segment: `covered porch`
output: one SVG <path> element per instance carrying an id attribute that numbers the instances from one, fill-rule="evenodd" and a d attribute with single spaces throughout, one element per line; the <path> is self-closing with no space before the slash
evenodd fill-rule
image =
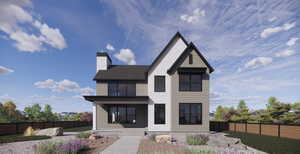
<path id="1" fill-rule="evenodd" d="M 85 99 L 93 102 L 93 130 L 110 131 L 120 131 L 122 132 L 127 130 L 132 131 L 133 128 L 139 128 L 136 130 L 143 130 L 139 132 L 143 132 L 147 130 L 148 122 L 148 96 L 135 96 L 133 97 L 129 96 L 123 97 L 125 96 L 85 96 Z"/>

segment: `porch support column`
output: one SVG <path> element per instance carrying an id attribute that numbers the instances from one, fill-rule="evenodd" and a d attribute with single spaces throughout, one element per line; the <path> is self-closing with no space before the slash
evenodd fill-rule
<path id="1" fill-rule="evenodd" d="M 97 126 L 97 119 L 96 116 L 97 118 L 96 114 L 97 116 L 96 108 L 96 104 L 97 103 L 93 102 L 93 130 L 97 130 L 96 124 Z"/>

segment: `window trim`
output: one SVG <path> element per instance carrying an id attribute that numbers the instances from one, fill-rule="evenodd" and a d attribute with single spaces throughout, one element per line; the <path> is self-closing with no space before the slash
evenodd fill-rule
<path id="1" fill-rule="evenodd" d="M 198 73 L 187 72 L 183 73 L 178 73 L 178 84 L 179 82 L 178 91 L 181 92 L 202 92 L 203 90 L 203 73 Z M 193 74 L 199 74 L 201 79 L 201 89 L 199 90 L 192 90 L 192 84 L 191 80 L 192 81 L 191 79 Z M 189 86 L 188 90 L 182 90 L 180 82 L 180 75 L 188 75 L 189 79 L 188 88 Z"/>
<path id="2" fill-rule="evenodd" d="M 154 124 L 157 125 L 165 125 L 166 123 L 166 110 L 165 106 L 167 105 L 164 104 L 154 104 Z M 158 123 L 156 120 L 156 106 L 160 106 L 163 105 L 164 111 L 164 118 L 162 123 Z"/>
<path id="3" fill-rule="evenodd" d="M 166 80 L 165 75 L 155 75 L 154 78 L 154 92 L 165 92 L 166 90 Z M 164 85 L 162 90 L 159 90 L 156 84 L 156 78 L 163 78 L 163 85 Z"/>
<path id="4" fill-rule="evenodd" d="M 178 114 L 179 112 L 178 116 L 179 114 L 178 119 L 179 117 L 178 121 L 178 124 L 181 125 L 202 125 L 203 123 L 203 107 L 202 103 L 179 103 L 179 108 L 178 106 L 179 111 Z M 200 123 L 190 123 L 192 122 L 186 123 L 184 124 L 180 123 L 180 104 L 185 104 L 189 105 L 189 114 L 188 112 L 189 116 L 189 120 L 191 121 L 192 114 L 191 111 L 192 107 L 190 106 L 193 104 L 199 104 L 201 107 L 201 112 L 200 110 L 201 114 Z"/>
<path id="5" fill-rule="evenodd" d="M 137 114 L 136 110 L 137 111 L 136 107 L 134 107 L 135 109 L 135 113 L 134 117 L 135 117 L 134 119 L 136 120 L 135 123 L 128 122 L 128 114 L 127 107 L 128 109 L 128 104 L 111 104 L 107 106 L 108 114 L 107 121 L 108 119 L 107 123 L 110 124 L 131 124 L 133 125 L 137 124 Z M 117 113 L 119 114 L 119 108 L 120 106 L 124 106 L 125 108 L 126 116 L 125 114 L 126 120 L 126 122 L 112 122 L 112 119 L 110 117 L 111 113 L 110 108 L 112 107 L 116 107 Z M 117 115 L 116 114 L 116 119 L 119 119 L 119 115 Z"/>

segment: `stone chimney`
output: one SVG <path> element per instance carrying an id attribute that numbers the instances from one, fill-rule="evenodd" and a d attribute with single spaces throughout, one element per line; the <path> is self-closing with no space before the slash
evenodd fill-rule
<path id="1" fill-rule="evenodd" d="M 96 72 L 98 72 L 100 70 L 107 70 L 111 64 L 112 63 L 111 59 L 107 53 L 105 52 L 97 52 L 96 61 Z"/>

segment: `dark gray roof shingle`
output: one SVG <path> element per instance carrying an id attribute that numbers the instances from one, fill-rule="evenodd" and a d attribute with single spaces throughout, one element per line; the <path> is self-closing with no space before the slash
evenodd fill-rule
<path id="1" fill-rule="evenodd" d="M 147 73 L 149 66 L 147 65 L 110 65 L 109 69 L 107 70 L 99 70 L 94 78 L 94 80 L 131 80 L 142 81 L 146 81 L 147 79 Z"/>

